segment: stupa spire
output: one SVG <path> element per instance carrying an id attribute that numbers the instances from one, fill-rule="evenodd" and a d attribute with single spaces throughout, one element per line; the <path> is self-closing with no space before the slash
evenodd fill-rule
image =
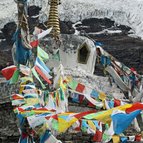
<path id="1" fill-rule="evenodd" d="M 49 0 L 48 4 L 50 5 L 49 17 L 48 22 L 48 28 L 53 27 L 53 28 L 52 32 L 51 32 L 54 37 L 58 37 L 60 33 L 59 16 L 58 18 L 58 5 L 61 3 L 60 0 Z"/>

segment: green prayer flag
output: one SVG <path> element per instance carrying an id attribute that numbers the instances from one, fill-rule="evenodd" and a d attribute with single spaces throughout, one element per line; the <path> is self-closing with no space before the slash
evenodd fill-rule
<path id="1" fill-rule="evenodd" d="M 58 52 L 52 56 L 52 59 L 54 59 L 58 61 L 60 61 L 60 54 L 58 49 Z"/>
<path id="2" fill-rule="evenodd" d="M 37 56 L 43 61 L 47 61 L 49 59 L 49 55 L 41 48 L 38 46 L 37 49 Z"/>
<path id="3" fill-rule="evenodd" d="M 105 111 L 100 111 L 102 112 L 93 113 L 89 114 L 85 116 L 84 117 L 84 118 L 90 120 L 101 114 L 104 114 Z"/>
<path id="4" fill-rule="evenodd" d="M 11 79 L 10 80 L 10 84 L 14 84 L 17 83 L 19 78 L 20 72 L 19 70 L 16 70 L 13 75 Z"/>
<path id="5" fill-rule="evenodd" d="M 58 121 L 54 119 L 52 121 L 52 128 L 57 131 L 59 130 L 59 128 Z"/>
<path id="6" fill-rule="evenodd" d="M 87 128 L 85 127 L 80 128 L 82 129 L 82 132 L 86 133 L 87 132 Z"/>
<path id="7" fill-rule="evenodd" d="M 64 93 L 61 87 L 59 91 L 60 93 L 60 97 L 63 102 L 64 99 Z"/>
<path id="8" fill-rule="evenodd" d="M 24 118 L 25 117 L 28 117 L 36 114 L 35 113 L 32 109 L 31 111 L 23 113 Z"/>
<path id="9" fill-rule="evenodd" d="M 46 90 L 44 92 L 44 102 L 46 105 L 49 97 L 49 92 L 50 91 Z"/>
<path id="10" fill-rule="evenodd" d="M 102 137 L 102 141 L 105 142 L 109 142 L 111 140 L 111 136 L 104 133 Z"/>
<path id="11" fill-rule="evenodd" d="M 69 82 L 68 86 L 73 90 L 75 90 L 78 84 L 78 82 L 73 80 L 70 82 Z"/>
<path id="12" fill-rule="evenodd" d="M 105 128 L 108 129 L 109 129 L 109 125 L 107 124 L 105 124 Z"/>
<path id="13" fill-rule="evenodd" d="M 23 100 L 12 100 L 12 105 L 15 106 L 25 104 L 25 101 Z"/>
<path id="14" fill-rule="evenodd" d="M 47 88 L 45 86 L 40 79 L 35 69 L 33 67 L 32 70 L 31 70 L 36 79 L 39 81 L 43 89 Z"/>

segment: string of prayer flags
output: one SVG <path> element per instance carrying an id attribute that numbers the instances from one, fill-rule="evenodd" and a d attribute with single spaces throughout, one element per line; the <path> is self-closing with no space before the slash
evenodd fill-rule
<path id="1" fill-rule="evenodd" d="M 93 119 L 103 122 L 101 123 L 106 123 L 104 124 L 109 123 L 110 125 L 111 121 L 111 115 L 114 109 L 115 111 L 116 109 L 119 110 L 117 109 L 124 111 L 128 108 L 129 108 L 133 105 L 129 104 L 124 104 L 126 105 L 116 107 L 108 110 L 95 113 L 94 113 L 84 116 L 85 119 Z"/>
<path id="2" fill-rule="evenodd" d="M 35 67 L 35 69 L 44 80 L 47 81 L 48 84 L 51 84 L 51 82 L 52 81 L 48 80 L 52 78 L 49 74 L 50 71 L 46 65 L 38 58 L 36 58 Z"/>
<path id="3" fill-rule="evenodd" d="M 104 133 L 103 136 L 102 141 L 106 143 L 110 142 L 111 141 L 114 143 L 121 143 L 136 142 L 142 142 L 143 140 L 142 136 L 140 135 L 142 134 L 139 134 L 131 136 L 124 136 L 120 135 L 106 136 L 106 138 Z"/>
<path id="4" fill-rule="evenodd" d="M 38 56 L 36 59 L 35 66 L 39 67 L 42 71 L 49 74 L 50 72 L 50 70 L 45 64 Z"/>
<path id="5" fill-rule="evenodd" d="M 68 83 L 68 85 L 72 90 L 73 93 L 75 91 L 76 94 L 78 94 L 84 95 L 84 96 L 91 104 L 100 108 L 101 108 L 105 105 L 100 101 L 105 101 L 106 96 L 105 94 L 101 92 L 101 93 L 96 91 L 96 90 L 93 89 L 88 87 L 83 84 L 79 83 L 78 82 L 74 80 L 70 80 Z M 77 98 L 76 100 L 74 97 L 73 101 L 74 99 L 77 103 L 78 101 L 77 102 L 78 98 L 78 95 L 76 96 Z"/>

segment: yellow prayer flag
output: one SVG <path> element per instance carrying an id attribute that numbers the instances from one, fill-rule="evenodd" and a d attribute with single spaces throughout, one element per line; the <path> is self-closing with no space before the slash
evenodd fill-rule
<path id="1" fill-rule="evenodd" d="M 33 82 L 33 78 L 29 76 L 25 76 L 20 78 L 21 82 L 21 85 L 26 85 L 26 84 L 28 81 Z"/>
<path id="2" fill-rule="evenodd" d="M 64 92 L 66 89 L 66 85 L 63 84 L 63 78 L 61 76 L 59 80 L 59 85 L 63 90 Z"/>
<path id="3" fill-rule="evenodd" d="M 58 119 L 59 125 L 59 131 L 58 129 L 59 133 L 63 133 L 77 121 L 79 119 L 74 118 L 74 117 L 68 121 L 65 120 L 59 117 Z"/>
<path id="4" fill-rule="evenodd" d="M 88 123 L 89 127 L 95 131 L 96 131 L 96 127 L 93 122 L 94 121 L 88 120 Z"/>
<path id="5" fill-rule="evenodd" d="M 106 94 L 102 92 L 100 92 L 99 95 L 99 99 L 102 99 L 100 100 L 105 101 L 106 97 Z"/>
<path id="6" fill-rule="evenodd" d="M 120 137 L 116 135 L 113 135 L 112 137 L 113 143 L 120 143 Z"/>
<path id="7" fill-rule="evenodd" d="M 39 103 L 39 99 L 37 98 L 28 98 L 26 99 L 25 100 L 25 101 L 28 106 L 31 105 L 29 106 L 34 105 Z"/>

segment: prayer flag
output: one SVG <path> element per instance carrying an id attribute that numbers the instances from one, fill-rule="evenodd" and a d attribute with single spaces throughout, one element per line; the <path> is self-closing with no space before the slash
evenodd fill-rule
<path id="1" fill-rule="evenodd" d="M 135 111 L 129 114 L 121 113 L 117 113 L 116 115 L 116 113 L 111 116 L 113 124 L 113 128 L 116 135 L 117 133 L 117 135 L 122 133 L 131 123 L 136 116 L 142 111 L 140 110 L 136 110 L 138 111 Z"/>
<path id="2" fill-rule="evenodd" d="M 37 55 L 41 60 L 46 61 L 49 59 L 49 55 L 41 48 L 38 46 L 37 49 Z"/>
<path id="3" fill-rule="evenodd" d="M 7 67 L 1 70 L 3 71 L 1 71 L 2 75 L 6 78 L 6 80 L 12 79 L 11 78 L 16 70 L 18 68 L 14 65 Z"/>

